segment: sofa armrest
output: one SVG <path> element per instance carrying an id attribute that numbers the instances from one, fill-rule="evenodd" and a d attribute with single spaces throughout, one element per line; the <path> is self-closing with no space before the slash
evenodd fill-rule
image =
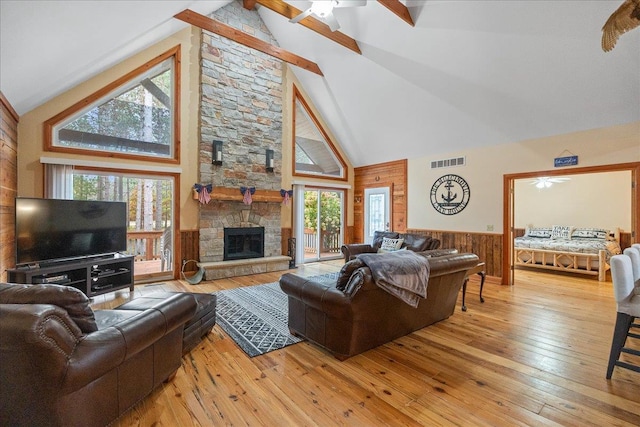
<path id="1" fill-rule="evenodd" d="M 103 338 L 94 344 L 95 350 L 90 357 L 84 358 L 78 356 L 86 346 L 85 342 L 88 335 L 83 334 L 65 310 L 57 306 L 44 304 L 1 304 L 0 309 L 0 369 L 2 381 L 13 383 L 12 378 L 22 377 L 18 380 L 19 385 L 32 383 L 32 387 L 59 390 L 67 389 L 69 374 L 76 370 L 83 371 L 84 380 L 81 385 L 88 383 L 114 367 L 123 359 L 126 353 L 125 343 L 117 337 L 110 339 Z M 84 364 L 79 369 L 75 367 L 78 363 Z"/>
<path id="2" fill-rule="evenodd" d="M 341 251 L 344 256 L 345 262 L 347 262 L 352 259 L 354 259 L 358 255 L 364 253 L 376 253 L 377 251 L 375 248 L 368 244 L 346 244 L 341 247 Z"/>
<path id="3" fill-rule="evenodd" d="M 290 273 L 286 273 L 281 277 L 279 282 L 282 290 L 289 298 L 293 298 L 301 302 L 307 306 L 331 315 L 344 318 L 349 316 L 352 311 L 351 302 L 350 298 L 341 291 L 336 288 L 334 283 L 329 285 L 320 283 Z"/>
<path id="4" fill-rule="evenodd" d="M 71 357 L 65 381 L 65 387 L 69 390 L 75 390 L 100 377 L 153 344 L 167 334 L 186 323 L 195 313 L 197 303 L 191 294 L 176 294 L 143 311 L 138 312 L 113 325 L 86 335 L 81 339 Z M 131 310 L 126 312 L 131 315 Z"/>

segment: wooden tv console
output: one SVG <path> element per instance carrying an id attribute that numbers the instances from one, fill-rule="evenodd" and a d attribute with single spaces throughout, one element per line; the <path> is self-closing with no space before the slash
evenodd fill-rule
<path id="1" fill-rule="evenodd" d="M 41 266 L 37 264 L 7 270 L 8 281 L 12 283 L 35 284 L 51 283 L 72 286 L 79 289 L 90 297 L 129 287 L 130 292 L 134 290 L 134 257 L 129 255 L 110 254 L 103 256 L 98 256 L 66 261 L 54 262 Z"/>

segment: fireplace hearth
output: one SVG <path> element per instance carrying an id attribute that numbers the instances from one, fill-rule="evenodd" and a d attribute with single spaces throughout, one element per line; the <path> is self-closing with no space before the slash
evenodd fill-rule
<path id="1" fill-rule="evenodd" d="M 264 257 L 264 227 L 238 227 L 234 228 L 224 228 L 224 248 L 223 257 L 224 261 L 257 258 Z"/>

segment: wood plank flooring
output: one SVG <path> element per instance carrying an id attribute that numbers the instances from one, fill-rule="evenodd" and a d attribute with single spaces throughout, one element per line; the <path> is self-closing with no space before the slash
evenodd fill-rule
<path id="1" fill-rule="evenodd" d="M 468 288 L 466 313 L 460 310 L 460 299 L 455 313 L 449 319 L 342 362 L 312 344 L 305 342 L 249 359 L 217 325 L 198 347 L 185 356 L 174 380 L 157 389 L 118 420 L 116 426 L 221 426 L 240 425 L 267 426 L 398 426 L 436 425 L 487 426 L 640 426 L 640 374 L 616 368 L 611 380 L 605 380 L 605 375 L 616 311 L 611 282 L 600 282 L 591 278 L 517 270 L 515 287 L 504 287 L 487 279 L 484 292 L 485 304 L 479 303 L 477 277 L 472 278 Z M 128 299 L 158 290 L 205 292 L 277 281 L 279 272 L 211 281 L 194 286 L 182 281 L 137 286 L 132 297 L 127 290 L 96 297 L 93 308 L 110 308 Z M 304 265 L 293 272 L 306 276 L 339 270 L 342 261 Z"/>

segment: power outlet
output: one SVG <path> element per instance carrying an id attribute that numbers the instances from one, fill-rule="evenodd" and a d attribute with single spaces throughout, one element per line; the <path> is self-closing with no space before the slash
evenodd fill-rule
<path id="1" fill-rule="evenodd" d="M 487 231 L 494 231 L 494 225 L 487 225 L 486 228 Z"/>

